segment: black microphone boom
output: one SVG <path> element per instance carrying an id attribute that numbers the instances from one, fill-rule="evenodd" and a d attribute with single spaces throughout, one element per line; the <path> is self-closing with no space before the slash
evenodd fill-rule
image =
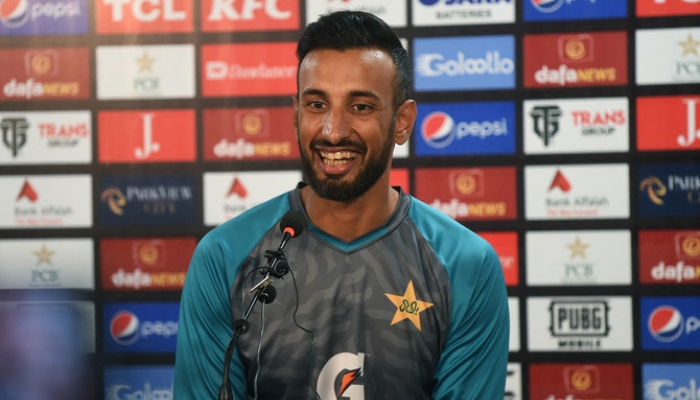
<path id="1" fill-rule="evenodd" d="M 218 395 L 218 400 L 234 400 L 234 398 L 229 381 L 229 370 L 234 348 L 240 334 L 247 332 L 249 327 L 248 318 L 256 302 L 260 301 L 266 304 L 271 303 L 276 297 L 276 290 L 271 284 L 272 280 L 270 276 L 280 278 L 287 273 L 289 269 L 283 249 L 289 240 L 300 235 L 304 228 L 305 222 L 305 218 L 302 212 L 294 210 L 290 210 L 280 219 L 280 229 L 283 234 L 281 242 L 276 251 L 268 250 L 265 251 L 265 256 L 268 260 L 267 265 L 263 270 L 262 274 L 266 275 L 264 279 L 249 291 L 253 294 L 253 298 L 244 314 L 243 318 L 233 321 L 232 326 L 234 330 L 233 335 L 225 353 L 222 381 Z"/>

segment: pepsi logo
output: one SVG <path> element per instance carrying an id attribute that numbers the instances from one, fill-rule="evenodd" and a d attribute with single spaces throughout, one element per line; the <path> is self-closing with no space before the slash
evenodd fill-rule
<path id="1" fill-rule="evenodd" d="M 648 319 L 648 329 L 653 338 L 658 341 L 666 343 L 676 341 L 684 331 L 684 323 L 682 314 L 675 308 L 671 306 L 664 305 L 656 308 L 652 311 Z"/>
<path id="2" fill-rule="evenodd" d="M 431 146 L 437 148 L 443 148 L 449 145 L 454 138 L 453 131 L 455 124 L 454 120 L 447 114 L 440 111 L 429 113 L 423 121 L 421 127 L 421 134 L 426 143 Z"/>
<path id="3" fill-rule="evenodd" d="M 0 0 L 0 22 L 8 28 L 15 28 L 24 25 L 28 19 L 30 14 L 29 9 L 28 0 Z"/>
<path id="4" fill-rule="evenodd" d="M 564 1 L 565 0 L 531 0 L 531 4 L 539 11 L 547 13 L 553 12 L 560 8 Z"/>
<path id="5" fill-rule="evenodd" d="M 118 343 L 124 345 L 129 345 L 134 343 L 139 337 L 139 319 L 133 313 L 126 311 L 119 311 L 112 319 L 110 325 L 110 333 L 113 339 Z"/>

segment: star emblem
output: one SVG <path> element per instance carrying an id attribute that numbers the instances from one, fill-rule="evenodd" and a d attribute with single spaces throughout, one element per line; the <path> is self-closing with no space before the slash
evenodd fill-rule
<path id="1" fill-rule="evenodd" d="M 138 65 L 138 72 L 153 72 L 152 68 L 155 61 L 155 59 L 148 56 L 148 55 L 145 51 L 141 57 L 136 59 L 136 61 Z"/>
<path id="2" fill-rule="evenodd" d="M 52 265 L 51 261 L 51 257 L 55 254 L 55 251 L 51 251 L 47 248 L 45 244 L 44 243 L 39 251 L 32 252 L 37 258 L 37 263 L 36 265 L 38 266 L 44 263 L 51 265 Z"/>
<path id="3" fill-rule="evenodd" d="M 688 33 L 688 38 L 684 41 L 679 41 L 678 44 L 680 44 L 683 49 L 682 57 L 688 54 L 693 54 L 698 57 L 698 46 L 700 46 L 700 41 L 694 40 L 691 33 Z"/>
<path id="4" fill-rule="evenodd" d="M 573 243 L 567 244 L 567 247 L 571 250 L 571 254 L 570 259 L 573 259 L 578 256 L 586 260 L 586 256 L 585 252 L 590 245 L 582 242 L 578 235 Z"/>
<path id="5" fill-rule="evenodd" d="M 397 295 L 385 293 L 387 297 L 397 308 L 396 312 L 391 323 L 393 325 L 405 319 L 407 319 L 411 321 L 420 332 L 421 330 L 420 313 L 434 305 L 432 303 L 417 300 L 412 280 L 411 282 L 410 280 L 403 295 Z"/>

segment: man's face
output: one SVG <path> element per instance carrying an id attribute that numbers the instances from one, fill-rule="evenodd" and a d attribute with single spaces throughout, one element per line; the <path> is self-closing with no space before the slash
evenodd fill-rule
<path id="1" fill-rule="evenodd" d="M 372 49 L 353 49 L 342 51 L 323 49 L 309 52 L 300 65 L 298 76 L 298 96 L 294 100 L 294 124 L 299 143 L 304 173 L 311 187 L 320 197 L 337 201 L 350 201 L 362 195 L 384 176 L 388 177 L 394 142 L 404 143 L 407 137 L 396 137 L 396 118 L 392 103 L 394 92 L 395 71 L 393 61 L 387 53 Z"/>

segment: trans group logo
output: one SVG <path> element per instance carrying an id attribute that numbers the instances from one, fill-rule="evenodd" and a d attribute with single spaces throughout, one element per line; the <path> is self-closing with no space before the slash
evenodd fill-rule
<path id="1" fill-rule="evenodd" d="M 700 297 L 654 297 L 654 298 L 641 298 L 641 307 L 642 321 L 646 321 L 642 326 L 642 349 L 647 350 L 700 350 L 700 301 Z"/>
<path id="2" fill-rule="evenodd" d="M 425 104 L 420 107 L 417 118 L 420 134 L 415 136 L 416 145 L 415 150 L 417 156 L 484 154 L 511 154 L 515 152 L 515 105 L 511 102 L 494 102 L 492 103 L 459 103 Z"/>

